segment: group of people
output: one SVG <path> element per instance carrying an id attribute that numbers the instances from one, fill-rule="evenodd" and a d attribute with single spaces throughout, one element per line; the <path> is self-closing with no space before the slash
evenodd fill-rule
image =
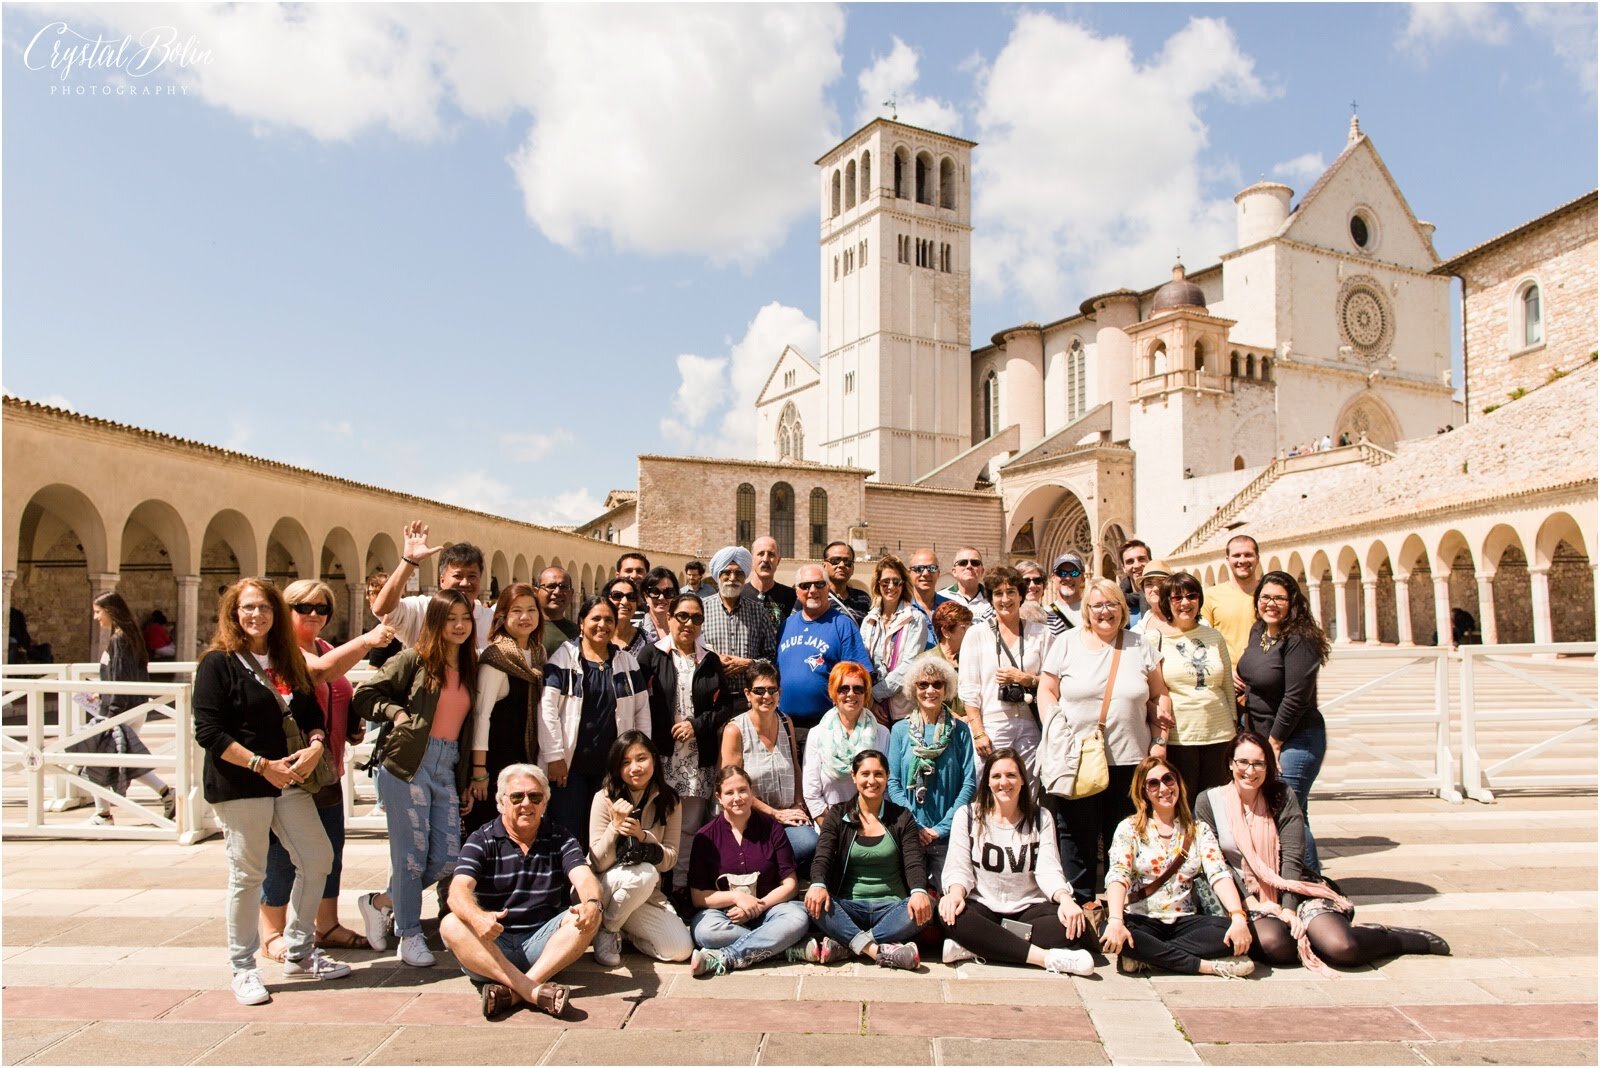
<path id="1" fill-rule="evenodd" d="M 1329 646 L 1290 575 L 1259 572 L 1253 539 L 1229 542 L 1227 581 L 1210 589 L 1154 560 L 1141 541 L 1121 546 L 1122 581 L 1091 576 L 1079 554 L 989 569 L 971 546 L 957 552 L 948 589 L 933 549 L 876 560 L 868 592 L 853 585 L 854 550 L 838 542 L 782 585 L 774 539 L 721 549 L 689 583 L 633 551 L 569 620 L 572 579 L 556 566 L 481 603 L 482 554 L 471 545 L 430 546 L 426 524 L 405 527 L 401 563 L 370 598 L 378 626 L 337 648 L 318 638 L 335 604 L 323 583 L 242 579 L 223 594 L 215 637 L 196 669 L 193 704 L 206 796 L 224 827 L 230 874 L 228 932 L 236 998 L 247 1005 L 269 1000 L 256 953 L 281 962 L 284 975 L 336 980 L 351 970 L 325 950 L 390 947 L 410 966 L 434 964 L 421 921 L 426 888 L 437 886 L 441 940 L 481 987 L 487 1017 L 524 1005 L 559 1015 L 569 994 L 554 978 L 592 946 L 600 965 L 620 966 L 624 946 L 712 977 L 775 957 L 820 964 L 857 957 L 887 968 L 917 968 L 925 945 L 947 962 L 975 959 L 1085 975 L 1109 952 L 1122 968 L 1243 976 L 1259 961 L 1349 966 L 1389 954 L 1449 951 L 1434 934 L 1354 923 L 1352 905 L 1322 873 L 1309 821 L 1309 794 L 1327 745 L 1315 693 Z M 388 830 L 389 886 L 359 896 L 359 931 L 339 924 L 342 761 L 365 736 Z M 1107 784 L 1083 797 L 1061 782 L 1052 737 L 1104 745 Z M 356 688 L 343 677 L 357 661 L 397 640 L 405 647 Z M 414 569 L 437 555 L 438 593 L 400 596 Z"/>

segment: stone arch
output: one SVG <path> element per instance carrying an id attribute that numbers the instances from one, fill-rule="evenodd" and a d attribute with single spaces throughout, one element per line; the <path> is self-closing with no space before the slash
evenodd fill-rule
<path id="1" fill-rule="evenodd" d="M 129 514 L 127 523 L 137 523 L 159 539 L 166 551 L 172 571 L 178 575 L 193 575 L 196 564 L 191 533 L 188 524 L 171 504 L 163 500 L 147 499 L 134 508 Z M 127 536 L 124 528 L 124 543 Z"/>
<path id="2" fill-rule="evenodd" d="M 915 200 L 919 203 L 931 205 L 935 202 L 933 185 L 935 178 L 933 166 L 933 159 L 930 153 L 924 150 L 918 153 L 915 158 L 914 182 Z"/>
<path id="3" fill-rule="evenodd" d="M 862 152 L 860 167 L 860 200 L 864 203 L 873 193 L 872 181 L 872 163 L 870 150 Z"/>
<path id="4" fill-rule="evenodd" d="M 99 655 L 99 630 L 93 624 L 89 606 L 92 596 L 105 591 L 90 577 L 112 571 L 106 524 L 97 507 L 75 487 L 54 483 L 35 492 L 22 510 L 16 544 L 7 546 L 7 556 L 14 561 L 17 576 L 11 591 L 11 607 L 25 613 L 34 645 L 49 644 L 51 657 L 56 662 L 86 661 Z"/>
<path id="5" fill-rule="evenodd" d="M 169 621 L 169 627 L 176 636 L 176 625 L 181 615 L 177 577 L 195 574 L 187 525 L 175 509 L 165 501 L 151 499 L 143 502 L 130 513 L 123 526 L 119 543 L 117 588 L 137 620 L 143 622 L 153 610 L 160 609 Z"/>
<path id="6" fill-rule="evenodd" d="M 259 576 L 264 572 L 264 557 L 254 527 L 239 511 L 224 508 L 211 518 L 202 539 L 200 578 L 197 600 L 197 635 L 202 647 L 214 630 L 220 590 L 244 577 Z"/>
<path id="7" fill-rule="evenodd" d="M 941 158 L 939 165 L 939 199 L 940 207 L 945 209 L 954 210 L 957 205 L 957 183 L 954 162 L 949 156 Z"/>
<path id="8" fill-rule="evenodd" d="M 1276 554 L 1272 554 L 1262 562 L 1263 572 L 1283 570 L 1280 557 Z"/>
<path id="9" fill-rule="evenodd" d="M 1368 389 L 1351 398 L 1337 417 L 1331 436 L 1336 441 L 1348 433 L 1351 443 L 1359 443 L 1363 438 L 1379 447 L 1392 450 L 1399 439 L 1400 423 L 1390 406 L 1376 393 Z"/>
<path id="10" fill-rule="evenodd" d="M 494 598 L 512 581 L 512 573 L 510 561 L 503 550 L 496 549 L 491 556 L 488 577 L 490 581 L 484 588 L 483 592 Z"/>
<path id="11" fill-rule="evenodd" d="M 1589 540 L 1577 521 L 1567 511 L 1556 511 L 1547 516 L 1540 525 L 1534 541 L 1533 566 L 1538 567 L 1549 567 L 1554 561 L 1555 551 L 1560 542 L 1565 541 L 1570 547 L 1587 556 Z"/>
<path id="12" fill-rule="evenodd" d="M 320 559 L 314 557 L 310 539 L 304 528 L 296 518 L 285 516 L 277 521 L 268 535 L 263 574 L 281 588 L 296 579 L 316 575 Z"/>
<path id="13" fill-rule="evenodd" d="M 793 402 L 789 401 L 785 405 L 780 415 L 777 432 L 777 451 L 779 460 L 804 460 L 803 443 L 803 424 L 797 408 Z"/>
<path id="14" fill-rule="evenodd" d="M 536 555 L 533 559 L 530 565 L 530 574 L 532 582 L 538 582 L 541 574 L 547 567 L 546 561 L 542 555 Z"/>
<path id="15" fill-rule="evenodd" d="M 1535 538 L 1530 571 L 1536 572 L 1535 581 L 1545 586 L 1548 618 L 1548 637 L 1536 637 L 1535 640 L 1566 641 L 1593 641 L 1595 636 L 1595 578 L 1590 548 L 1593 538 L 1572 515 L 1565 511 L 1552 512 L 1542 521 Z M 1546 626 L 1538 617 L 1539 607 L 1534 606 L 1536 635 Z"/>
<path id="16" fill-rule="evenodd" d="M 1344 583 L 1343 597 L 1338 605 L 1339 633 L 1329 637 L 1342 637 L 1348 641 L 1365 641 L 1368 637 L 1365 632 L 1365 592 L 1363 582 L 1364 574 L 1360 558 L 1352 546 L 1346 545 L 1340 548 L 1337 557 L 1337 578 Z"/>
<path id="17" fill-rule="evenodd" d="M 847 162 L 844 173 L 844 206 L 846 210 L 854 208 L 857 202 L 857 163 L 852 159 Z"/>
<path id="18" fill-rule="evenodd" d="M 34 493 L 24 511 L 23 527 L 29 527 L 27 512 L 34 512 L 32 530 L 37 534 L 39 518 L 50 518 L 73 532 L 87 572 L 103 573 L 111 570 L 110 548 L 105 521 L 96 505 L 77 488 L 61 483 L 44 486 Z M 49 532 L 53 525 L 45 523 L 45 533 Z"/>
<path id="19" fill-rule="evenodd" d="M 1476 643 L 1481 632 L 1481 616 L 1476 580 L 1476 560 L 1471 545 L 1460 531 L 1452 528 L 1440 537 L 1435 556 L 1435 574 L 1447 578 L 1452 640 L 1458 643 Z M 1447 639 L 1441 633 L 1439 641 L 1443 644 Z"/>
<path id="20" fill-rule="evenodd" d="M 1383 539 L 1374 539 L 1367 547 L 1364 556 L 1364 578 L 1374 583 L 1370 590 L 1363 588 L 1363 597 L 1371 596 L 1376 607 L 1375 616 L 1376 632 L 1367 635 L 1367 641 L 1388 644 L 1398 644 L 1400 637 L 1394 578 L 1395 573 L 1392 554 Z"/>
<path id="21" fill-rule="evenodd" d="M 1230 352 L 1229 372 L 1231 376 L 1236 378 L 1240 376 L 1242 368 L 1240 355 L 1236 349 Z"/>
<path id="22" fill-rule="evenodd" d="M 1054 482 L 1035 487 L 1022 496 L 1011 511 L 1011 519 L 1005 542 L 1010 557 L 1029 557 L 1047 562 L 1068 551 L 1076 551 L 1086 562 L 1094 556 L 1093 530 L 1083 498 L 1069 487 Z"/>
<path id="23" fill-rule="evenodd" d="M 1280 569 L 1293 576 L 1303 584 L 1307 574 L 1305 562 L 1300 552 L 1296 550 L 1291 552 Z"/>
<path id="24" fill-rule="evenodd" d="M 1204 372 L 1208 370 L 1207 363 L 1207 354 L 1205 344 L 1203 339 L 1198 339 L 1194 342 L 1193 349 L 1193 369 L 1199 372 Z"/>
<path id="25" fill-rule="evenodd" d="M 1256 375 L 1256 359 L 1254 353 L 1247 353 L 1245 357 L 1244 366 L 1244 376 L 1248 379 L 1254 379 Z"/>
<path id="26" fill-rule="evenodd" d="M 524 553 L 518 553 L 514 559 L 511 573 L 513 582 L 530 582 L 529 562 Z"/>
<path id="27" fill-rule="evenodd" d="M 584 564 L 579 575 L 579 601 L 584 601 L 598 592 L 598 584 L 596 580 L 596 572 L 592 565 Z"/>
<path id="28" fill-rule="evenodd" d="M 365 577 L 354 536 L 343 526 L 331 528 L 324 537 L 319 558 L 319 576 L 335 590 L 336 598 L 344 598 L 344 590 L 338 583 L 363 582 Z M 342 616 L 342 612 L 335 614 Z"/>
<path id="29" fill-rule="evenodd" d="M 1168 364 L 1167 347 L 1164 341 L 1156 340 L 1149 348 L 1147 358 L 1147 369 L 1146 378 L 1164 374 L 1169 370 Z"/>
<path id="30" fill-rule="evenodd" d="M 837 217 L 841 212 L 841 172 L 836 168 L 833 172 L 831 178 L 831 217 Z"/>
<path id="31" fill-rule="evenodd" d="M 911 199 L 912 195 L 911 183 L 913 174 L 909 149 L 903 145 L 897 145 L 894 150 L 893 165 L 893 175 L 894 197 L 901 199 Z"/>
<path id="32" fill-rule="evenodd" d="M 389 534 L 380 532 L 370 539 L 365 553 L 364 574 L 369 575 L 378 570 L 390 573 L 399 566 L 400 554 L 397 545 Z"/>
<path id="33" fill-rule="evenodd" d="M 1312 554 L 1306 577 L 1306 591 L 1315 617 L 1320 626 L 1332 637 L 1333 631 L 1332 625 L 1334 608 L 1333 566 L 1326 550 L 1320 548 Z"/>

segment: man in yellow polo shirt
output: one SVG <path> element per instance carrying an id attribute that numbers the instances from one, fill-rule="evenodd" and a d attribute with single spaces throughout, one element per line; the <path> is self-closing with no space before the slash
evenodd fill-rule
<path id="1" fill-rule="evenodd" d="M 1227 580 L 1205 590 L 1202 612 L 1203 621 L 1218 630 L 1226 640 L 1233 663 L 1237 664 L 1248 643 L 1251 629 L 1256 619 L 1254 593 L 1260 578 L 1257 541 L 1249 535 L 1240 534 L 1229 539 L 1226 546 Z"/>

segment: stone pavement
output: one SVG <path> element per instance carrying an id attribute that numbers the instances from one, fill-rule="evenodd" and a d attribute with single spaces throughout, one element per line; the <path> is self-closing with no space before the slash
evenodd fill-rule
<path id="1" fill-rule="evenodd" d="M 1210 977 L 1126 978 L 1105 967 L 1085 979 L 994 966 L 929 964 L 916 974 L 886 973 L 858 964 L 830 967 L 771 964 L 721 979 L 693 979 L 684 965 L 659 965 L 629 952 L 622 968 L 605 971 L 587 959 L 565 976 L 577 989 L 561 1022 L 525 1010 L 492 1025 L 479 1017 L 476 995 L 445 953 L 434 969 L 407 969 L 390 954 L 344 953 L 357 973 L 338 983 L 284 982 L 271 964 L 262 969 L 275 1001 L 265 1007 L 239 1007 L 229 993 L 222 920 L 223 850 L 217 838 L 195 847 L 131 842 L 7 841 L 0 851 L 1 1052 L 5 1064 L 457 1064 L 702 1064 L 1594 1063 L 1596 1056 L 1596 798 L 1589 793 L 1505 797 L 1493 807 L 1417 798 L 1317 798 L 1312 810 L 1327 866 L 1356 900 L 1362 920 L 1431 927 L 1451 941 L 1457 956 L 1396 959 L 1328 981 L 1293 968 L 1236 982 Z M 379 836 L 356 835 L 346 849 L 344 919 L 355 922 L 354 896 L 384 879 L 385 849 Z"/>

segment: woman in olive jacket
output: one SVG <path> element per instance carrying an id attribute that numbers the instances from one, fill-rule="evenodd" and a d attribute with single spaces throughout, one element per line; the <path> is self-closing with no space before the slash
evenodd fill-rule
<path id="1" fill-rule="evenodd" d="M 856 753 L 850 765 L 858 796 L 827 809 L 811 869 L 811 884 L 804 899 L 807 911 L 826 937 L 820 945 L 813 940 L 802 951 L 807 960 L 825 962 L 844 957 L 846 949 L 888 968 L 916 969 L 921 957 L 912 937 L 931 920 L 933 911 L 919 829 L 912 813 L 887 799 L 888 759 L 880 750 L 868 749 Z"/>

